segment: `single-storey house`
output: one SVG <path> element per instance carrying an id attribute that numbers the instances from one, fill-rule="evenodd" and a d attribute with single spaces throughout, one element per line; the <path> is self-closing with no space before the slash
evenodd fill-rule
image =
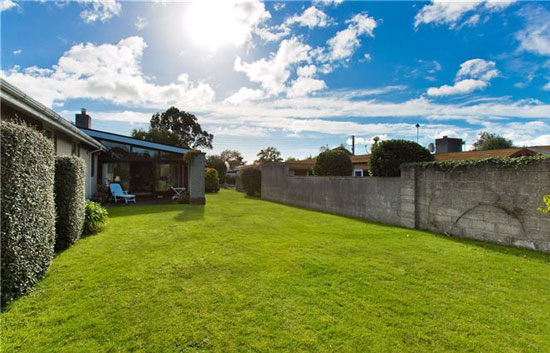
<path id="1" fill-rule="evenodd" d="M 56 155 L 77 155 L 85 161 L 86 169 L 86 197 L 91 199 L 101 186 L 107 189 L 110 182 L 119 182 L 125 189 L 138 196 L 145 196 L 162 197 L 174 195 L 171 187 L 183 187 L 189 191 L 191 202 L 201 204 L 205 203 L 204 190 L 204 172 L 205 158 L 203 153 L 194 154 L 193 160 L 189 163 L 183 157 L 190 151 L 184 148 L 151 142 L 111 133 L 92 129 L 92 120 L 84 108 L 76 117 L 76 124 L 72 124 L 51 109 L 46 107 L 3 79 L 0 86 L 1 119 L 13 121 L 21 120 L 41 131 L 52 141 Z"/>
<path id="2" fill-rule="evenodd" d="M 297 176 L 307 176 L 312 175 L 312 169 L 315 163 L 315 158 L 309 158 L 309 159 L 293 161 L 286 162 L 291 172 L 292 173 Z M 368 175 L 370 156 L 370 154 L 364 154 L 362 155 L 354 155 L 350 156 L 353 165 L 353 169 L 352 176 L 358 176 L 360 177 Z"/>

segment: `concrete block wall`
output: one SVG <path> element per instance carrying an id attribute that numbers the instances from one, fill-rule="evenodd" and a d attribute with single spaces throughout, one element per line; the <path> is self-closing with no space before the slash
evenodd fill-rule
<path id="1" fill-rule="evenodd" d="M 517 169 L 513 168 L 501 168 L 493 166 L 464 167 L 446 171 L 429 168 L 410 167 L 402 169 L 401 204 L 402 225 L 446 234 L 533 249 L 550 253 L 550 217 L 537 211 L 537 207 L 541 206 L 543 195 L 550 194 L 550 160 L 543 160 Z M 411 198 L 412 189 L 415 195 Z"/>
<path id="2" fill-rule="evenodd" d="M 432 168 L 409 167 L 403 168 L 400 178 L 309 177 L 301 176 L 292 176 L 285 164 L 267 164 L 262 167 L 262 199 L 348 216 L 411 228 L 422 229 L 462 237 L 550 252 L 550 217 L 537 211 L 537 207 L 542 206 L 543 195 L 550 194 L 550 160 L 543 160 L 517 169 L 482 166 L 456 169 L 445 171 Z"/>
<path id="3" fill-rule="evenodd" d="M 400 193 L 400 178 L 323 177 L 305 176 L 292 176 L 285 164 L 270 163 L 262 166 L 262 188 L 261 197 L 264 199 L 302 207 L 342 215 L 366 219 L 389 224 L 400 225 L 399 211 L 400 207 L 399 197 Z"/>

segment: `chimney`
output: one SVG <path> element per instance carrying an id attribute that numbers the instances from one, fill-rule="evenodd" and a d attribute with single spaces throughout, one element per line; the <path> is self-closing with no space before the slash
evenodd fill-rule
<path id="1" fill-rule="evenodd" d="M 459 138 L 448 138 L 447 136 L 443 136 L 443 137 L 435 140 L 436 144 L 436 154 L 440 153 L 461 152 L 462 152 L 462 150 L 463 140 Z"/>
<path id="2" fill-rule="evenodd" d="M 80 128 L 91 129 L 91 118 L 87 113 L 86 109 L 85 108 L 81 108 L 81 113 L 79 114 L 75 114 L 75 122 L 76 126 Z"/>

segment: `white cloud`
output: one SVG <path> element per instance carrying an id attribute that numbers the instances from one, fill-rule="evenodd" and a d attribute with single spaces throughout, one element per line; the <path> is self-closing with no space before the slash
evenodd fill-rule
<path id="1" fill-rule="evenodd" d="M 344 2 L 344 0 L 313 0 L 313 4 L 325 6 L 328 6 L 332 5 L 337 6 Z"/>
<path id="2" fill-rule="evenodd" d="M 477 58 L 469 60 L 461 64 L 459 71 L 457 72 L 454 85 L 444 85 L 440 87 L 432 87 L 427 90 L 427 94 L 431 96 L 444 96 L 470 93 L 476 90 L 485 89 L 489 84 L 490 80 L 500 75 L 499 71 L 496 68 L 495 62 Z"/>
<path id="3" fill-rule="evenodd" d="M 275 11 L 279 11 L 285 8 L 286 7 L 286 3 L 282 2 L 278 2 L 280 3 L 275 3 L 273 7 L 274 7 Z"/>
<path id="4" fill-rule="evenodd" d="M 215 94 L 209 85 L 202 83 L 194 84 L 185 73 L 180 75 L 176 82 L 164 85 L 153 84 L 141 70 L 141 60 L 146 44 L 142 38 L 137 36 L 123 39 L 116 44 L 108 44 L 96 45 L 89 43 L 75 45 L 60 58 L 57 64 L 49 68 L 30 67 L 22 70 L 16 67 L 8 72 L 2 72 L 3 77 L 46 105 L 51 106 L 55 103 L 59 105 L 69 99 L 84 98 L 109 101 L 118 104 L 125 104 L 133 106 L 164 107 L 174 104 L 200 105 L 212 101 Z"/>
<path id="5" fill-rule="evenodd" d="M 15 2 L 11 0 L 0 0 L 0 12 L 2 12 L 8 10 L 12 8 L 18 7 L 18 4 Z"/>
<path id="6" fill-rule="evenodd" d="M 321 61 L 335 61 L 349 58 L 353 55 L 355 51 L 360 45 L 359 37 L 363 35 L 374 37 L 374 30 L 377 26 L 377 23 L 373 17 L 371 17 L 366 13 L 355 14 L 355 16 L 345 22 L 349 24 L 346 29 L 340 31 L 333 37 L 327 41 L 329 51 L 327 52 L 323 49 L 319 50 L 318 57 Z"/>
<path id="7" fill-rule="evenodd" d="M 285 90 L 285 84 L 291 74 L 290 68 L 294 65 L 304 61 L 309 62 L 310 60 L 309 50 L 311 49 L 309 45 L 302 43 L 297 37 L 292 37 L 291 39 L 283 40 L 280 45 L 278 51 L 275 55 L 271 54 L 271 58 L 267 59 L 263 58 L 257 61 L 250 63 L 243 62 L 240 56 L 236 58 L 234 64 L 235 71 L 245 73 L 251 81 L 259 83 L 269 94 L 274 95 L 281 93 Z"/>
<path id="8" fill-rule="evenodd" d="M 542 89 L 546 91 L 550 91 L 550 81 L 544 85 Z"/>
<path id="9" fill-rule="evenodd" d="M 496 64 L 492 61 L 487 61 L 482 59 L 476 58 L 478 59 L 472 59 L 465 62 L 460 65 L 460 69 L 457 73 L 457 79 L 465 78 L 465 77 L 482 80 L 483 81 L 488 81 L 496 77 L 500 74 L 496 68 Z"/>
<path id="10" fill-rule="evenodd" d="M 22 49 L 18 49 L 13 51 L 13 55 L 20 55 L 22 53 Z"/>
<path id="11" fill-rule="evenodd" d="M 289 26 L 295 24 L 303 27 L 307 27 L 311 29 L 315 27 L 325 27 L 329 25 L 332 21 L 324 12 L 313 6 L 307 9 L 300 15 L 295 15 L 289 18 L 284 23 Z"/>
<path id="12" fill-rule="evenodd" d="M 367 53 L 365 53 L 364 56 L 365 61 L 371 61 L 372 57 L 371 58 L 371 54 Z"/>
<path id="13" fill-rule="evenodd" d="M 431 96 L 443 96 L 472 93 L 475 90 L 483 89 L 487 87 L 488 83 L 484 81 L 472 79 L 464 79 L 466 80 L 457 81 L 453 86 L 445 85 L 438 87 L 432 87 L 427 90 L 427 94 Z"/>
<path id="14" fill-rule="evenodd" d="M 98 21 L 104 22 L 110 19 L 115 16 L 119 16 L 122 10 L 121 4 L 115 0 L 78 0 L 79 3 L 85 4 L 88 7 L 82 11 L 80 15 L 83 20 L 87 23 L 92 23 Z"/>
<path id="15" fill-rule="evenodd" d="M 529 11 L 526 11 L 522 14 L 526 21 L 526 27 L 515 34 L 515 38 L 520 42 L 519 51 L 525 51 L 544 56 L 550 56 L 550 11 L 547 10 L 541 7 L 535 8 L 533 7 L 529 7 Z"/>
<path id="16" fill-rule="evenodd" d="M 266 10 L 263 2 L 259 1 L 247 1 L 220 0 L 218 1 L 197 1 L 192 3 L 186 13 L 183 21 L 186 27 L 187 32 L 196 44 L 207 46 L 211 49 L 215 49 L 225 44 L 232 45 L 236 47 L 240 47 L 246 43 L 252 38 L 252 34 L 260 24 L 271 17 L 270 13 Z"/>
<path id="17" fill-rule="evenodd" d="M 261 38 L 266 41 L 279 41 L 284 38 L 289 36 L 292 30 L 287 26 L 283 24 L 283 25 L 267 27 L 258 28 L 253 32 Z"/>
<path id="18" fill-rule="evenodd" d="M 225 101 L 234 105 L 238 105 L 244 102 L 254 101 L 264 99 L 265 95 L 264 91 L 257 89 L 252 89 L 245 87 L 241 87 L 238 91 L 229 97 L 225 99 Z"/>
<path id="19" fill-rule="evenodd" d="M 326 83 L 322 80 L 317 79 L 313 78 L 317 70 L 315 65 L 307 65 L 298 68 L 297 71 L 298 78 L 293 81 L 287 92 L 287 97 L 301 97 L 309 95 L 311 93 L 322 90 L 327 88 Z"/>
<path id="20" fill-rule="evenodd" d="M 416 28 L 422 24 L 428 24 L 432 23 L 438 25 L 447 25 L 451 28 L 456 28 L 465 15 L 474 11 L 481 12 L 491 12 L 503 10 L 514 2 L 514 0 L 468 0 L 464 1 L 442 0 L 432 0 L 431 4 L 425 5 L 416 15 L 414 24 Z M 479 14 L 476 13 L 470 17 L 460 26 L 467 25 L 476 25 L 479 21 Z"/>
<path id="21" fill-rule="evenodd" d="M 136 21 L 134 24 L 135 27 L 137 31 L 141 31 L 142 30 L 148 26 L 148 22 L 146 18 L 139 16 L 137 16 Z"/>

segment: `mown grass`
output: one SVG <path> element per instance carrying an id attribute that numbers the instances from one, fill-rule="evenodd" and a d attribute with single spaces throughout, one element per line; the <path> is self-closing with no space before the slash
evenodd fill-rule
<path id="1" fill-rule="evenodd" d="M 104 232 L 84 239 L 56 257 L 47 276 L 32 293 L 15 301 L 2 314 L 1 352 L 550 352 L 550 255 L 439 236 L 430 233 L 392 227 L 270 203 L 224 190 L 216 195 L 208 195 L 206 207 L 176 205 L 112 207 L 110 223 Z"/>

